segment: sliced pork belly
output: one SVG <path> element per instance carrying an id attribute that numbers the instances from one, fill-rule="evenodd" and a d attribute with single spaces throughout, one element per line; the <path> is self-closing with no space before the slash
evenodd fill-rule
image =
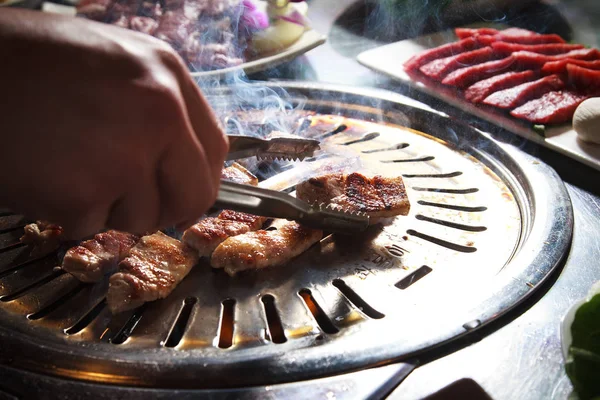
<path id="1" fill-rule="evenodd" d="M 183 235 L 182 239 L 187 245 L 196 250 L 200 257 L 209 257 L 218 245 L 230 237 L 239 235 L 260 229 L 268 218 L 232 211 L 224 210 L 217 218 L 211 217 L 203 219 L 186 230 Z"/>
<path id="2" fill-rule="evenodd" d="M 107 298 L 107 304 L 113 314 L 136 308 L 147 302 L 167 297 L 189 272 L 199 259 L 196 252 L 183 243 L 160 232 L 145 236 L 131 249 L 129 255 L 119 263 L 118 272 L 110 277 Z"/>
<path id="3" fill-rule="evenodd" d="M 600 70 L 600 60 L 590 61 L 569 58 L 563 60 L 547 62 L 543 65 L 542 69 L 542 73 L 547 74 L 562 74 L 567 72 L 567 65 L 570 64 L 580 66 L 588 69 L 595 70 Z"/>
<path id="4" fill-rule="evenodd" d="M 506 89 L 531 81 L 537 77 L 538 73 L 534 71 L 528 70 L 527 71 L 515 72 L 509 72 L 491 77 L 478 82 L 470 86 L 465 92 L 465 97 L 469 102 L 478 103 L 484 100 L 486 97 L 495 92 Z"/>
<path id="5" fill-rule="evenodd" d="M 351 212 L 363 212 L 370 216 L 373 222 L 377 222 L 377 218 L 386 218 L 401 215 L 407 215 L 410 209 L 410 205 L 403 181 L 401 177 L 390 178 L 378 176 L 370 178 L 358 173 L 345 174 L 335 173 L 309 179 L 296 186 L 296 197 L 312 204 L 326 204 Z"/>
<path id="6" fill-rule="evenodd" d="M 323 237 L 322 231 L 304 227 L 293 221 L 285 221 L 279 220 L 274 224 L 275 230 L 260 230 L 228 238 L 216 248 L 211 257 L 211 267 L 216 268 L 223 268 L 228 275 L 232 276 L 241 271 L 252 269 L 259 269 L 282 265 L 304 252 Z"/>
<path id="7" fill-rule="evenodd" d="M 138 236 L 128 233 L 113 230 L 109 230 L 95 235 L 93 239 L 82 242 L 81 244 L 68 250 L 64 257 L 62 265 L 62 269 L 68 272 L 82 282 L 97 282 L 103 279 L 107 275 L 112 273 L 117 270 L 118 263 L 128 255 L 129 251 L 139 240 Z"/>
<path id="8" fill-rule="evenodd" d="M 507 55 L 519 51 L 528 51 L 533 53 L 549 55 L 554 55 L 567 53 L 567 52 L 584 48 L 584 46 L 579 44 L 554 43 L 548 44 L 540 44 L 530 45 L 513 43 L 499 42 L 495 42 L 490 45 L 496 53 Z"/>
<path id="9" fill-rule="evenodd" d="M 511 115 L 517 118 L 524 119 L 537 124 L 557 124 L 567 122 L 571 120 L 576 109 L 588 96 L 569 91 L 553 91 L 545 94 L 538 99 L 532 100 L 517 108 L 511 111 Z"/>
<path id="10" fill-rule="evenodd" d="M 578 87 L 584 90 L 588 90 L 598 88 L 600 88 L 600 70 L 594 70 L 571 64 L 566 65 L 569 83 L 573 84 Z"/>
<path id="11" fill-rule="evenodd" d="M 33 247 L 32 253 L 37 254 L 47 254 L 59 248 L 61 242 L 64 238 L 63 228 L 58 225 L 50 223 L 46 221 L 36 221 L 35 223 L 29 224 L 24 227 L 24 234 L 20 239 L 21 243 L 27 244 Z"/>
<path id="12" fill-rule="evenodd" d="M 417 70 L 422 66 L 434 60 L 451 56 L 483 47 L 475 38 L 470 37 L 460 41 L 447 44 L 428 50 L 422 52 L 414 56 L 405 63 L 404 66 L 406 70 Z"/>
<path id="13" fill-rule="evenodd" d="M 498 56 L 491 47 L 486 47 L 462 53 L 457 55 L 435 60 L 422 66 L 419 70 L 425 75 L 436 80 L 440 80 L 448 74 L 460 68 L 500 58 Z"/>
<path id="14" fill-rule="evenodd" d="M 197 250 L 200 257 L 206 257 L 211 255 L 214 250 L 218 245 L 229 237 L 260 229 L 267 219 L 267 218 L 239 212 L 225 210 L 220 213 L 218 217 L 209 217 L 201 220 L 186 230 L 183 235 L 182 240 L 189 246 Z M 258 179 L 244 167 L 234 162 L 233 166 L 223 169 L 221 178 L 238 183 L 256 186 L 258 183 Z"/>
<path id="15" fill-rule="evenodd" d="M 258 186 L 258 178 L 245 168 L 241 165 L 237 163 L 233 163 L 230 167 L 224 168 L 222 171 L 221 178 L 229 181 L 241 184 L 246 184 L 254 186 Z"/>
<path id="16" fill-rule="evenodd" d="M 558 75 L 550 75 L 534 81 L 521 84 L 511 88 L 499 91 L 493 93 L 483 100 L 483 103 L 489 105 L 504 109 L 512 109 L 521 105 L 528 101 L 539 97 L 548 92 L 562 89 L 565 85 Z"/>

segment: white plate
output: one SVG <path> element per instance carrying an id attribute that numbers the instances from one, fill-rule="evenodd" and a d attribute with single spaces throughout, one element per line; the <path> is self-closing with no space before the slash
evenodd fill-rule
<path id="1" fill-rule="evenodd" d="M 534 132 L 532 124 L 525 123 L 508 115 L 491 109 L 479 107 L 456 95 L 453 89 L 426 78 L 412 78 L 403 69 L 404 62 L 414 55 L 428 49 L 458 40 L 453 31 L 446 31 L 397 42 L 366 51 L 358 55 L 357 59 L 360 64 L 400 81 L 463 110 L 514 133 L 568 156 L 600 171 L 600 145 L 586 143 L 577 139 L 577 135 L 570 124 L 545 127 L 545 138 Z M 487 24 L 487 26 L 503 29 L 508 26 Z M 484 26 L 480 24 L 475 27 Z"/>
<path id="2" fill-rule="evenodd" d="M 590 289 L 585 299 L 580 300 L 570 307 L 568 311 L 563 318 L 561 322 L 561 340 L 563 356 L 566 362 L 567 361 L 569 348 L 572 342 L 571 327 L 575 317 L 575 315 L 580 306 L 589 301 L 597 294 L 600 293 L 600 282 L 596 282 Z"/>
<path id="3" fill-rule="evenodd" d="M 325 36 L 313 30 L 308 30 L 293 44 L 276 54 L 265 56 L 255 60 L 248 61 L 237 66 L 217 70 L 200 72 L 193 72 L 191 76 L 204 78 L 209 77 L 220 78 L 237 71 L 243 70 L 247 74 L 258 72 L 278 65 L 291 60 L 307 52 L 312 49 L 321 45 L 327 40 Z"/>
<path id="4" fill-rule="evenodd" d="M 326 37 L 316 31 L 311 29 L 306 31 L 295 43 L 275 54 L 264 56 L 258 59 L 248 61 L 237 66 L 216 70 L 200 72 L 191 72 L 192 76 L 202 78 L 212 78 L 219 79 L 229 74 L 242 70 L 247 74 L 258 72 L 275 66 L 291 60 L 326 42 Z M 56 7 L 45 2 L 42 11 L 57 13 L 64 15 L 74 16 L 76 13 L 75 7 L 67 6 Z M 8 0 L 11 1 L 23 1 L 21 0 Z"/>

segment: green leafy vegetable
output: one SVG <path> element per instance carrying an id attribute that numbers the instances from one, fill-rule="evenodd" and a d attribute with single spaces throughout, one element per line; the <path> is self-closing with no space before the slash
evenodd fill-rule
<path id="1" fill-rule="evenodd" d="M 566 364 L 566 371 L 580 399 L 585 400 L 600 396 L 600 294 L 597 294 L 587 302 L 580 306 L 576 313 L 571 329 L 573 339 L 569 349 L 569 358 Z"/>
<path id="2" fill-rule="evenodd" d="M 533 131 L 539 135 L 543 137 L 545 137 L 545 125 L 544 125 L 537 124 L 533 126 Z"/>

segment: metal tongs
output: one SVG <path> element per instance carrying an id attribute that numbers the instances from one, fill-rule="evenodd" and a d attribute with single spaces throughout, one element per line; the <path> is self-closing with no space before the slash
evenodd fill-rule
<path id="1" fill-rule="evenodd" d="M 347 234 L 363 231 L 369 226 L 369 217 L 364 214 L 354 214 L 333 209 L 329 207 L 312 206 L 305 202 L 282 192 L 222 180 L 218 196 L 214 207 L 233 210 L 266 217 L 293 220 L 310 228 L 321 229 L 329 232 Z"/>
<path id="2" fill-rule="evenodd" d="M 230 147 L 227 160 L 232 160 L 256 156 L 258 159 L 265 160 L 285 159 L 286 160 L 302 160 L 307 157 L 311 157 L 315 151 L 319 149 L 319 141 L 292 136 L 284 136 L 265 139 L 247 136 L 232 135 L 228 135 Z"/>
<path id="3" fill-rule="evenodd" d="M 338 233 L 349 234 L 365 230 L 369 224 L 369 216 L 362 214 L 355 214 L 330 207 L 314 206 L 294 197 L 282 192 L 221 180 L 220 190 L 214 207 L 233 210 L 267 217 L 294 220 L 308 227 Z M 227 159 L 230 160 L 255 156 L 261 159 L 284 159 L 288 160 L 301 159 L 313 156 L 314 152 L 319 149 L 319 141 L 291 136 L 274 137 L 269 139 L 264 139 L 252 137 L 229 135 L 230 149 Z"/>

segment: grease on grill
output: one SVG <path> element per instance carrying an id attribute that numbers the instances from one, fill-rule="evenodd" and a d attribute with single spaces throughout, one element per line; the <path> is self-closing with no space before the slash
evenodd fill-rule
<path id="1" fill-rule="evenodd" d="M 316 321 L 322 331 L 328 334 L 334 334 L 339 332 L 338 328 L 334 325 L 326 314 L 314 298 L 311 291 L 309 289 L 303 288 L 298 293 L 301 297 Z"/>
<path id="2" fill-rule="evenodd" d="M 83 290 L 86 284 L 80 283 L 74 288 L 65 294 L 59 297 L 59 298 L 44 306 L 38 311 L 34 313 L 27 315 L 27 318 L 31 320 L 37 320 L 42 318 L 46 316 L 64 304 L 68 301 L 78 293 Z"/>
<path id="3" fill-rule="evenodd" d="M 16 290 L 6 295 L 0 296 L 0 301 L 4 302 L 8 302 L 16 299 L 22 296 L 26 293 L 31 290 L 39 287 L 51 281 L 65 273 L 64 271 L 54 271 L 48 275 L 30 284 Z"/>
<path id="4" fill-rule="evenodd" d="M 218 342 L 218 347 L 225 349 L 230 347 L 233 345 L 234 325 L 235 311 L 235 307 L 236 301 L 233 299 L 227 299 L 222 302 L 220 323 L 219 327 Z"/>
<path id="5" fill-rule="evenodd" d="M 432 272 L 432 268 L 424 265 L 401 280 L 395 284 L 396 287 L 402 290 L 406 289 L 431 272 Z"/>
<path id="6" fill-rule="evenodd" d="M 340 290 L 340 291 L 352 304 L 370 318 L 375 319 L 382 319 L 385 315 L 376 310 L 371 306 L 363 299 L 351 288 L 341 279 L 336 279 L 333 281 L 333 285 Z"/>
<path id="7" fill-rule="evenodd" d="M 264 309 L 267 322 L 268 332 L 270 339 L 275 343 L 285 343 L 287 340 L 277 309 L 275 305 L 275 300 L 274 296 L 268 294 L 261 297 Z"/>

